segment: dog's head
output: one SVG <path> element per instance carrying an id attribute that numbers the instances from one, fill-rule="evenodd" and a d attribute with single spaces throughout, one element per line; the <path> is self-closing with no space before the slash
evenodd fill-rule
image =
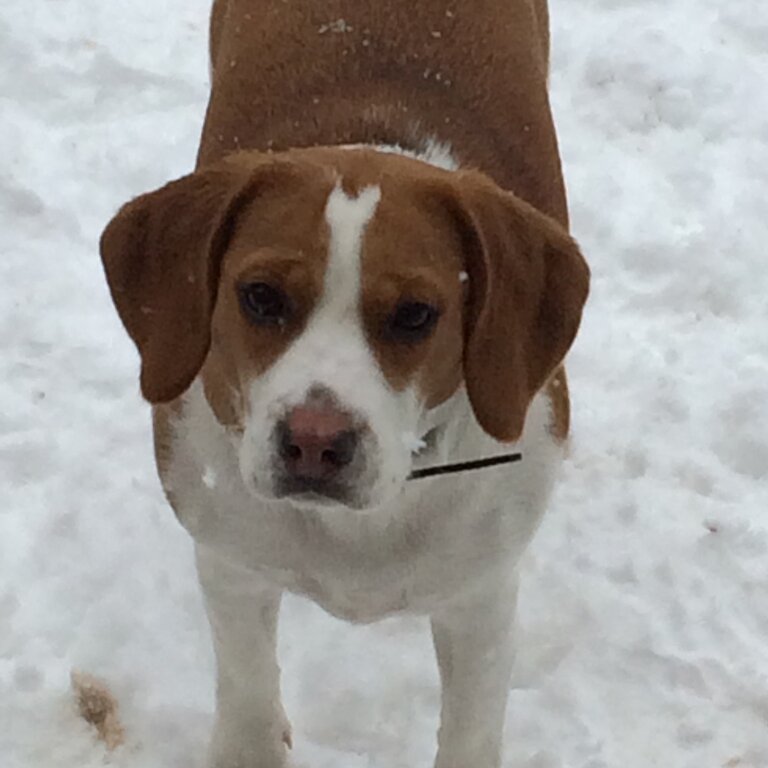
<path id="1" fill-rule="evenodd" d="M 406 157 L 363 150 L 324 149 L 269 155 L 247 153 L 176 181 L 125 206 L 107 227 L 100 246 L 108 280 L 117 311 L 142 356 L 141 391 L 153 405 L 177 399 L 199 376 L 214 414 L 235 436 L 243 481 L 257 495 L 361 507 L 376 506 L 399 493 L 410 471 L 413 445 L 430 421 L 424 417 L 464 385 L 478 423 L 498 441 L 513 441 L 520 436 L 529 402 L 559 364 L 575 336 L 588 288 L 588 268 L 565 229 L 477 172 L 448 172 Z"/>

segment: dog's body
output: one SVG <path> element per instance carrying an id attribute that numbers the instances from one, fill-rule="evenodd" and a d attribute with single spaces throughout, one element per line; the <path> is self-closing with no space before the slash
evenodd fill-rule
<path id="1" fill-rule="evenodd" d="M 423 152 L 429 141 L 446 146 L 459 166 L 482 169 L 504 188 L 512 190 L 540 210 L 566 223 L 566 207 L 556 140 L 547 97 L 548 23 L 546 0 L 431 0 L 416 3 L 405 0 L 389 0 L 284 2 L 280 0 L 216 0 L 212 26 L 212 92 L 198 159 L 205 165 L 239 149 L 283 150 L 304 146 L 391 145 Z"/>
<path id="2" fill-rule="evenodd" d="M 142 390 L 153 405 L 158 466 L 166 493 L 182 523 L 194 538 L 218 659 L 217 717 L 210 760 L 214 768 L 279 768 L 291 733 L 281 706 L 275 646 L 276 619 L 283 589 L 310 597 L 335 616 L 362 623 L 403 611 L 430 615 L 444 690 L 437 768 L 496 768 L 500 763 L 502 728 L 513 653 L 511 634 L 519 557 L 540 520 L 568 431 L 568 396 L 561 361 L 575 334 L 587 290 L 588 270 L 566 232 L 565 199 L 546 93 L 547 24 L 545 3 L 520 0 L 424 1 L 216 0 L 212 26 L 213 88 L 196 173 L 126 206 L 103 235 L 102 251 L 115 303 L 142 356 Z M 509 449 L 510 440 L 524 455 L 520 466 L 405 483 L 412 467 L 491 456 Z"/>

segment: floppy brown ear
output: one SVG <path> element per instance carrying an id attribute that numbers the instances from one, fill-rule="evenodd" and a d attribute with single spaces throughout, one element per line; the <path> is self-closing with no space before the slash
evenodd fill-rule
<path id="1" fill-rule="evenodd" d="M 100 249 L 109 287 L 120 318 L 141 355 L 141 390 L 145 398 L 153 404 L 173 400 L 186 390 L 202 366 L 210 346 L 210 322 L 217 291 L 221 258 L 230 240 L 238 212 L 253 195 L 254 175 L 235 167 L 223 167 L 194 173 L 134 200 L 123 207 L 108 225 L 101 238 Z"/>
<path id="2" fill-rule="evenodd" d="M 589 270 L 577 245 L 562 226 L 512 194 L 502 190 L 484 176 L 473 172 L 463 174 L 460 181 L 463 212 L 471 230 L 467 268 L 470 278 L 470 291 L 464 359 L 466 387 L 476 418 L 485 431 L 500 441 L 513 441 L 520 437 L 531 400 L 560 364 L 577 332 L 589 285 Z"/>

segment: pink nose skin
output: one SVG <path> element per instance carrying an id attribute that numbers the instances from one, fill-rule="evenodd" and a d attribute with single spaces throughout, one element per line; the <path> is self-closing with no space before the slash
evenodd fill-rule
<path id="1" fill-rule="evenodd" d="M 293 409 L 280 427 L 279 436 L 279 446 L 280 454 L 289 475 L 295 478 L 318 481 L 328 481 L 333 479 L 353 461 L 358 440 L 351 418 L 340 410 L 329 406 L 300 406 Z"/>

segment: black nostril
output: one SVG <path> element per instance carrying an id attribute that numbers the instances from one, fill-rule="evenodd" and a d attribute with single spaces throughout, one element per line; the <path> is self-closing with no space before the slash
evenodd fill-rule
<path id="1" fill-rule="evenodd" d="M 280 424 L 278 428 L 278 439 L 280 456 L 285 460 L 293 461 L 297 461 L 302 458 L 302 451 L 300 447 L 293 442 L 291 433 L 286 424 Z"/>
<path id="2" fill-rule="evenodd" d="M 323 451 L 321 456 L 323 463 L 329 464 L 335 467 L 343 467 L 349 465 L 353 460 L 357 444 L 357 437 L 355 433 L 350 430 L 339 435 L 333 442 L 330 448 Z"/>
<path id="3" fill-rule="evenodd" d="M 285 459 L 294 460 L 298 460 L 302 458 L 302 451 L 300 447 L 293 444 L 289 444 L 285 446 L 283 454 Z"/>

